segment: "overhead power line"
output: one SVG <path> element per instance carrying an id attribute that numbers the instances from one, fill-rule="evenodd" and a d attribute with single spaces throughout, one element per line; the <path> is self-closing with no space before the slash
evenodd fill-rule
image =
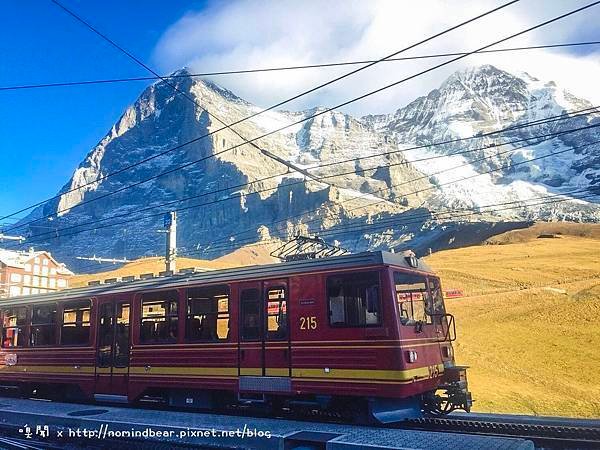
<path id="1" fill-rule="evenodd" d="M 444 62 L 397 81 L 334 106 L 317 112 L 304 118 L 254 138 L 247 142 L 252 142 L 274 134 L 317 117 L 393 87 L 439 68 L 473 54 L 532 31 L 599 4 L 600 0 L 570 11 L 486 45 L 466 54 Z M 241 143 L 199 159 L 168 170 L 153 176 L 108 193 L 77 204 L 72 206 L 69 210 L 123 191 L 168 174 L 172 173 L 223 153 L 240 147 L 246 143 Z M 208 135 L 204 135 L 168 150 L 159 153 L 113 173 L 112 175 L 128 170 L 133 167 L 197 141 Z M 235 124 L 276 107 L 283 103 L 280 103 L 232 124 Z M 83 188 L 85 184 L 54 197 L 56 198 L 69 192 Z M 94 184 L 108 177 L 105 176 L 87 184 Z M 48 218 L 61 212 L 57 211 L 40 219 Z M 16 214 L 23 210 L 12 213 Z M 29 209 L 31 206 L 24 209 Z"/>
<path id="2" fill-rule="evenodd" d="M 25 237 L 21 236 L 15 236 L 3 234 L 4 233 L 0 232 L 0 243 L 1 243 L 6 240 L 9 241 L 17 241 L 20 243 L 26 240 Z"/>
<path id="3" fill-rule="evenodd" d="M 583 109 L 564 113 L 557 115 L 525 122 L 517 123 L 501 129 L 465 137 L 450 139 L 429 144 L 425 144 L 362 157 L 322 164 L 307 169 L 321 168 L 351 162 L 357 159 L 367 159 L 384 156 L 397 153 L 403 153 L 412 150 L 452 144 L 466 141 L 474 139 L 479 139 L 536 125 L 541 125 L 559 121 L 571 119 L 587 115 L 594 112 L 598 112 L 598 106 L 592 106 Z M 200 196 L 208 195 L 242 187 L 263 181 L 266 181 L 285 174 L 278 174 L 272 176 L 246 183 L 202 194 Z M 39 222 L 44 219 L 53 217 L 55 215 L 67 211 L 67 208 L 53 213 L 46 216 L 13 226 L 8 230 L 18 229 L 31 224 Z M 121 191 L 143 184 L 165 174 L 163 173 L 156 176 L 121 188 Z M 98 196 L 75 205 L 68 209 L 72 209 L 100 199 Z M 104 198 L 114 194 L 116 190 L 101 197 Z M 201 159 L 192 162 L 190 165 L 203 160 Z M 74 189 L 65 193 L 75 191 Z M 179 166 L 176 170 L 182 169 Z M 197 196 L 193 196 L 192 198 L 197 198 Z"/>
<path id="4" fill-rule="evenodd" d="M 598 195 L 597 193 L 593 193 L 586 190 L 574 191 L 579 192 L 581 195 L 572 194 L 567 197 L 561 194 L 539 197 L 538 199 L 548 199 L 553 198 L 556 200 L 533 203 L 525 203 L 536 199 L 528 199 L 521 204 L 507 208 L 498 208 L 495 206 L 502 206 L 506 204 L 510 204 L 514 205 L 520 201 L 506 202 L 492 206 L 488 205 L 481 207 L 463 208 L 463 210 L 470 210 L 469 217 L 476 211 L 480 214 L 491 214 L 508 210 L 530 208 L 536 206 L 542 206 L 576 200 L 584 200 Z M 378 230 L 382 228 L 387 228 L 396 224 L 406 224 L 421 223 L 423 219 L 448 220 L 459 220 L 463 218 L 463 214 L 455 214 L 456 210 L 451 212 L 437 211 L 432 211 L 428 216 L 424 213 L 420 216 L 409 216 L 410 221 L 406 221 L 401 217 L 394 217 L 369 224 L 368 230 Z M 346 224 L 343 226 L 335 226 L 320 233 L 324 236 L 338 235 L 341 232 L 352 232 L 364 229 L 363 224 Z"/>
<path id="5" fill-rule="evenodd" d="M 416 213 L 401 217 L 394 217 L 371 224 L 347 224 L 335 226 L 319 232 L 319 237 L 333 236 L 350 231 L 371 231 L 396 225 L 418 224 L 428 220 L 459 220 L 470 216 L 496 213 L 502 211 L 527 208 L 534 206 L 543 206 L 575 200 L 583 200 L 600 195 L 600 190 L 593 190 L 588 195 L 589 189 L 581 189 L 575 191 L 528 199 L 484 205 L 476 207 L 452 209 L 448 211 L 431 211 L 427 213 Z M 189 251 L 182 251 L 180 256 L 188 256 L 210 252 L 220 252 L 230 250 L 241 245 L 248 247 L 264 245 L 270 243 L 280 242 L 280 239 L 270 239 L 257 242 L 254 236 L 216 245 L 211 245 L 204 249 Z M 285 239 L 289 237 L 285 231 L 269 230 L 270 234 Z M 582 193 L 582 195 L 564 198 L 565 195 L 572 195 L 576 193 Z M 526 203 L 535 200 L 543 200 L 537 203 Z M 502 208 L 496 207 L 505 205 L 516 205 Z M 455 214 L 462 211 L 470 211 L 464 214 Z M 495 208 L 487 210 L 482 208 Z M 549 201 L 546 199 L 554 199 Z"/>
<path id="6" fill-rule="evenodd" d="M 513 201 L 482 205 L 475 208 L 460 208 L 447 211 L 431 211 L 427 213 L 411 213 L 401 217 L 391 217 L 372 224 L 345 224 L 333 227 L 318 233 L 320 237 L 334 236 L 342 232 L 355 231 L 375 231 L 381 228 L 385 228 L 395 225 L 408 225 L 416 223 L 421 223 L 426 220 L 433 219 L 439 220 L 456 219 L 502 211 L 541 205 L 547 205 L 569 201 L 576 199 L 583 199 L 600 195 L 600 190 L 596 189 L 597 193 L 584 195 L 590 189 L 580 189 L 558 194 Z M 181 251 L 179 257 L 185 257 L 199 255 L 209 252 L 224 251 L 231 249 L 231 243 L 216 246 L 201 250 Z M 256 242 L 254 237 L 234 241 L 236 246 L 243 245 L 250 247 L 266 245 L 280 242 L 280 239 L 276 238 Z M 112 265 L 112 258 L 109 262 L 99 261 L 95 263 L 78 267 L 78 274 L 86 270 L 104 265 Z M 277 235 L 285 240 L 288 236 L 281 232 Z M 535 200 L 542 200 L 541 202 L 532 204 L 525 204 Z M 497 206 L 514 205 L 518 205 L 498 209 Z M 469 211 L 465 214 L 455 214 L 453 213 Z M 485 208 L 497 208 L 489 211 Z M 583 195 L 574 196 L 579 193 Z M 563 198 L 568 195 L 572 197 Z M 446 218 L 450 214 L 454 215 Z"/>
<path id="7" fill-rule="evenodd" d="M 94 261 L 100 263 L 113 263 L 111 264 L 124 263 L 130 262 L 132 261 L 125 258 L 110 258 L 98 257 L 94 255 L 95 256 L 89 257 L 77 256 L 76 259 L 81 260 Z"/>
<path id="8" fill-rule="evenodd" d="M 598 3 L 600 2 L 595 2 Z M 565 15 L 561 16 L 562 17 Z M 547 155 L 550 156 L 552 155 Z M 547 21 L 546 23 L 548 23 Z M 588 5 L 588 7 L 589 7 L 589 6 Z"/>
<path id="9" fill-rule="evenodd" d="M 225 70 L 198 73 L 174 74 L 159 76 L 127 77 L 92 80 L 84 80 L 5 86 L 0 86 L 0 91 L 14 91 L 47 88 L 81 86 L 146 81 L 152 81 L 164 79 L 193 78 L 228 75 L 260 73 L 336 67 L 369 64 L 378 60 L 356 60 L 351 61 L 272 67 L 247 69 Z M 584 41 L 582 42 L 559 43 L 551 44 L 526 46 L 485 50 L 478 52 L 482 54 L 513 52 L 533 50 L 589 46 L 599 45 L 600 41 Z M 394 57 L 386 59 L 381 62 L 392 62 L 438 58 L 464 55 L 467 52 L 452 52 L 402 57 Z"/>
<path id="10" fill-rule="evenodd" d="M 431 148 L 440 145 L 446 144 L 450 142 L 457 142 L 471 138 L 461 138 L 453 140 L 438 142 L 427 145 L 427 144 L 373 155 L 369 155 L 359 158 L 354 158 L 343 161 L 338 161 L 335 163 L 328 163 L 313 167 L 308 170 L 318 168 L 327 167 L 333 165 L 337 165 L 362 159 L 368 159 L 377 156 L 386 156 L 393 153 L 403 153 L 411 150 L 425 148 Z M 196 198 L 202 197 L 221 192 L 239 188 L 285 175 L 284 173 L 264 178 L 251 182 L 224 188 L 179 200 L 171 201 L 155 207 L 164 206 Z M 599 124 L 587 126 L 544 135 L 530 136 L 531 139 L 538 138 L 543 138 L 556 136 L 586 129 L 597 128 Z M 555 121 L 559 117 L 565 120 L 581 115 L 579 114 L 572 116 L 561 115 L 545 119 L 541 119 L 529 122 L 529 126 L 544 124 Z M 454 153 L 447 155 L 431 156 L 426 159 L 434 159 L 449 156 L 473 152 L 487 147 L 480 148 L 472 149 Z M 504 128 L 503 130 L 493 131 L 481 136 L 495 135 L 502 131 L 509 131 L 518 128 L 523 128 L 525 124 L 518 125 Z M 526 141 L 528 139 L 521 139 L 500 144 L 501 145 L 506 145 Z M 36 219 L 19 226 L 19 228 L 37 222 L 41 219 Z M 82 226 L 82 224 L 78 224 L 67 228 L 74 228 Z M 52 234 L 58 230 L 53 229 L 52 232 L 42 233 L 45 234 Z M 257 193 L 267 191 L 272 189 L 265 189 L 261 191 L 257 191 Z M 596 107 L 576 111 L 587 111 Z M 101 219 L 92 223 L 100 222 L 106 219 Z M 318 181 L 324 177 L 318 177 Z M 417 162 L 415 159 L 411 162 Z M 225 201 L 232 198 L 222 200 Z M 201 206 L 207 205 L 203 203 Z"/>
<path id="11" fill-rule="evenodd" d="M 568 152 L 581 149 L 586 147 L 600 143 L 600 141 L 596 141 L 579 146 L 543 155 L 539 157 L 513 164 L 496 168 L 482 173 L 478 173 L 469 177 L 435 185 L 408 193 L 402 194 L 403 197 L 414 195 L 444 186 L 450 185 L 488 174 L 511 168 Z M 411 180 L 407 180 L 392 186 L 371 191 L 362 195 L 339 202 L 341 204 L 356 200 L 366 196 L 370 196 L 381 191 L 388 190 L 417 181 L 422 179 L 426 179 L 444 172 L 452 171 L 471 164 L 471 162 L 445 169 L 432 174 L 428 174 Z M 66 237 L 90 231 L 96 231 L 100 229 L 112 227 L 138 221 L 144 218 L 159 216 L 165 213 L 163 212 L 150 214 L 100 226 L 95 225 L 91 228 L 61 234 L 56 237 Z M 271 225 L 287 221 L 296 218 L 304 216 L 313 212 L 317 212 L 321 207 L 304 212 L 295 216 L 290 216 L 271 223 Z M 256 232 L 254 227 L 215 241 L 216 242 L 229 239 L 233 236 L 238 236 L 250 232 Z M 348 212 L 390 201 L 383 198 L 381 201 L 367 204 L 348 210 Z M 176 209 L 177 212 L 209 205 L 217 202 L 217 201 Z M 493 158 L 498 155 L 487 156 L 474 161 L 475 162 Z M 303 224 L 312 223 L 320 219 L 313 219 L 305 222 Z M 503 153 L 508 153 L 517 150 L 519 148 L 509 150 Z M 599 123 L 589 127 L 600 127 Z M 542 139 L 538 144 L 547 139 Z"/>
<path id="12" fill-rule="evenodd" d="M 89 182 L 56 195 L 50 198 L 24 208 L 0 219 L 8 218 L 66 194 L 99 182 L 137 166 L 148 162 L 175 150 L 191 144 L 218 132 L 256 116 L 277 108 L 285 104 L 368 68 L 387 59 L 398 55 L 447 33 L 495 12 L 519 1 L 513 0 L 507 3 L 429 37 L 380 59 L 326 82 L 253 114 L 221 128 L 212 131 L 208 133 L 142 160 L 124 167 L 118 170 Z M 84 20 L 55 0 L 52 0 L 56 5 L 127 56 L 177 91 L 182 92 L 165 78 L 160 76 L 140 60 L 89 24 Z M 209 158 L 234 149 L 229 148 L 211 155 Z M 246 142 L 261 150 L 253 143 L 254 140 Z M 197 105 L 194 99 L 186 95 L 192 101 Z M 271 158 L 272 155 L 265 155 Z"/>
<path id="13" fill-rule="evenodd" d="M 54 229 L 50 232 L 45 232 L 31 236 L 27 239 L 40 238 L 53 235 L 60 237 L 70 236 L 79 232 L 58 235 L 59 232 L 91 225 L 96 229 L 99 223 L 124 217 L 134 221 L 145 218 L 162 216 L 167 210 L 139 216 L 139 213 L 156 210 L 160 208 L 221 192 L 235 189 L 286 175 L 282 173 L 254 181 L 188 197 L 146 207 L 135 211 L 134 216 L 129 212 L 65 227 Z M 551 138 L 589 129 L 600 127 L 600 124 L 599 124 L 540 135 L 536 135 L 499 144 L 496 147 L 526 142 L 523 146 L 514 148 L 473 160 L 461 165 L 448 168 L 438 172 L 411 179 L 395 186 L 411 183 L 475 163 L 513 152 L 531 145 L 536 145 Z M 271 188 L 266 188 L 251 192 L 198 204 L 168 210 L 179 212 L 237 199 L 244 195 L 245 197 L 304 183 L 305 179 L 289 183 L 281 184 Z M 388 168 L 406 164 L 407 160 L 360 169 L 319 176 L 317 180 L 319 182 L 326 179 L 384 168 Z M 457 151 L 447 154 L 432 155 L 408 161 L 413 163 L 461 155 L 487 149 L 489 145 L 472 149 Z M 365 156 L 335 163 L 337 167 L 346 162 L 354 162 L 372 157 L 373 155 Z M 329 163 L 314 167 L 310 169 L 320 168 L 333 165 L 334 163 Z M 541 141 L 531 144 L 531 139 L 538 139 Z"/>
<path id="14" fill-rule="evenodd" d="M 565 152 L 583 148 L 592 145 L 600 144 L 600 140 L 569 149 L 551 153 L 535 158 L 517 163 L 512 164 L 512 166 L 506 166 L 500 167 L 468 177 L 437 185 L 439 186 L 452 184 L 468 180 L 476 177 L 493 173 L 502 170 L 508 169 L 512 167 L 530 163 L 534 161 L 543 159 L 565 153 Z M 317 212 L 323 208 L 321 206 L 312 210 L 305 211 L 299 214 L 280 219 L 264 225 L 274 225 L 279 223 L 283 223 L 295 218 L 300 218 L 308 214 Z M 373 190 L 360 196 L 339 202 L 340 204 L 351 201 L 355 201 L 359 198 L 370 196 L 383 190 L 390 190 L 395 187 L 405 184 L 405 181 L 397 185 L 393 185 L 382 189 Z M 248 233 L 256 233 L 256 228 L 250 228 L 226 237 L 212 242 L 219 242 L 231 239 L 234 236 L 239 236 Z M 387 201 L 387 199 L 359 206 L 348 211 L 349 212 L 360 209 L 373 206 Z M 418 194 L 435 188 L 435 186 L 417 190 L 403 195 L 405 196 Z M 313 219 L 303 222 L 303 225 L 321 220 L 319 219 Z"/>
<path id="15" fill-rule="evenodd" d="M 579 190 L 522 200 L 484 205 L 476 207 L 454 209 L 447 211 L 432 211 L 425 213 L 416 213 L 393 217 L 372 223 L 360 223 L 337 225 L 322 231 L 310 233 L 323 237 L 333 237 L 343 233 L 359 231 L 366 231 L 375 232 L 379 229 L 405 225 L 418 224 L 431 220 L 437 220 L 441 223 L 446 220 L 462 220 L 469 217 L 503 211 L 521 209 L 536 206 L 544 206 L 576 200 L 585 200 L 589 198 L 599 196 L 600 192 L 584 194 L 589 189 L 579 189 Z M 255 237 L 245 238 L 215 245 L 210 245 L 202 249 L 186 251 L 181 249 L 180 257 L 193 257 L 193 255 L 205 255 L 209 253 L 221 253 L 241 246 L 248 247 L 253 247 L 277 243 L 289 238 L 289 234 L 285 231 L 275 231 L 270 234 L 271 238 L 257 242 Z M 525 203 L 535 200 L 543 200 L 537 203 Z M 502 208 L 496 207 L 505 205 L 516 205 Z M 462 211 L 470 211 L 464 214 L 455 214 Z M 574 193 L 582 193 L 583 195 L 575 196 Z M 573 197 L 564 198 L 567 195 L 573 195 Z M 496 208 L 488 210 L 482 208 Z"/>
<path id="16" fill-rule="evenodd" d="M 498 144 L 494 147 L 499 147 L 524 142 L 529 143 L 524 146 L 511 149 L 471 161 L 458 167 L 463 167 L 471 163 L 493 158 L 497 156 L 512 152 L 529 145 L 531 139 L 541 139 L 535 145 L 550 138 L 556 137 L 576 132 L 600 127 L 600 124 L 598 124 L 539 135 L 534 135 L 523 138 Z M 154 210 L 158 208 L 172 205 L 226 191 L 237 189 L 287 175 L 285 173 L 281 173 L 250 182 L 227 187 L 179 199 L 169 201 L 137 210 L 135 214 Z M 92 224 L 96 227 L 98 223 L 123 217 L 131 218 L 131 212 L 121 214 L 60 228 L 52 229 L 52 231 L 29 236 L 29 239 L 51 235 L 58 235 L 59 232 Z M 347 175 L 406 164 L 407 160 L 394 163 L 390 163 L 361 169 L 342 172 L 317 177 L 317 181 Z M 481 147 L 453 152 L 448 154 L 433 155 L 408 161 L 412 163 L 443 158 L 471 153 L 491 148 L 487 145 Z M 333 163 L 327 163 L 309 168 L 309 170 L 326 167 L 333 165 L 339 166 L 345 163 L 368 159 L 377 156 L 388 155 L 392 153 L 403 153 L 416 147 L 411 148 L 350 159 Z M 238 196 L 223 198 L 208 202 L 180 208 L 174 210 L 178 212 L 240 198 L 242 194 Z M 287 183 L 243 194 L 247 197 L 253 195 L 303 183 L 304 179 L 296 182 Z M 429 174 L 404 182 L 409 183 L 430 177 L 436 174 Z M 159 213 L 144 216 L 146 217 L 161 216 L 166 210 Z M 456 167 L 446 169 L 442 172 L 454 170 Z M 436 147 L 436 143 L 424 147 Z"/>
<path id="17" fill-rule="evenodd" d="M 409 214 L 409 218 L 417 219 L 410 221 L 406 221 L 406 217 L 393 217 L 389 219 L 384 223 L 385 227 L 390 227 L 393 223 L 402 224 L 420 223 L 427 220 L 460 220 L 466 216 L 486 214 L 508 210 L 519 209 L 541 205 L 565 202 L 575 200 L 582 200 L 593 197 L 598 197 L 600 192 L 596 192 L 584 195 L 558 199 L 553 201 L 530 204 L 524 203 L 535 199 L 521 200 L 481 206 L 476 208 L 468 208 L 452 209 L 448 211 L 432 211 L 427 213 L 417 214 Z M 208 248 L 194 252 L 183 252 L 183 256 L 187 256 L 193 253 L 202 253 L 208 251 L 228 250 L 232 248 L 232 244 L 236 247 L 243 245 L 259 245 L 260 243 L 253 244 L 256 240 L 255 236 L 249 238 L 237 239 L 229 242 L 210 246 Z M 336 226 L 330 228 L 319 232 L 319 236 L 335 235 L 347 231 L 348 227 L 354 226 L 357 224 L 345 224 Z M 273 230 L 269 230 L 270 234 L 286 239 L 288 235 L 285 230 L 279 231 Z M 377 221 L 376 223 L 370 224 L 362 224 L 361 229 L 376 229 L 382 221 Z M 516 206 L 486 210 L 482 210 L 479 208 L 493 208 L 497 206 L 507 205 L 508 204 L 517 204 Z M 465 215 L 460 215 L 454 214 L 458 211 L 474 211 Z M 557 194 L 548 197 L 559 197 L 564 194 Z M 564 195 L 574 195 L 568 192 Z"/>

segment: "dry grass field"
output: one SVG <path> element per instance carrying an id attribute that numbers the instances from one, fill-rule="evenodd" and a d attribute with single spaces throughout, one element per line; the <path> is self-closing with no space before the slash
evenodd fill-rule
<path id="1" fill-rule="evenodd" d="M 150 257 L 136 260 L 116 269 L 104 272 L 92 274 L 83 274 L 74 276 L 70 282 L 70 287 L 77 287 L 86 286 L 89 281 L 96 280 L 102 280 L 110 278 L 119 278 L 124 276 L 133 275 L 138 276 L 145 273 L 154 273 L 156 276 L 160 272 L 165 270 L 164 258 L 158 257 Z M 216 260 L 212 261 L 188 258 L 178 258 L 177 263 L 178 269 L 194 267 L 208 269 L 221 269 L 235 266 L 233 264 Z"/>
<path id="2" fill-rule="evenodd" d="M 476 401 L 474 409 L 481 412 L 504 412 L 546 415 L 600 417 L 600 239 L 563 234 L 559 239 L 536 239 L 537 233 L 512 237 L 500 236 L 495 240 L 506 245 L 486 245 L 439 252 L 427 258 L 428 263 L 440 274 L 445 287 L 463 289 L 467 297 L 447 300 L 447 309 L 456 317 L 458 338 L 456 345 L 457 362 L 470 366 L 470 386 Z"/>
<path id="3" fill-rule="evenodd" d="M 177 258 L 177 268 L 179 269 L 195 267 L 201 269 L 219 269 L 260 264 L 267 264 L 280 261 L 270 255 L 270 252 L 280 245 L 276 243 L 270 243 L 263 246 L 251 246 L 243 247 L 221 257 L 213 260 L 207 260 L 181 257 Z M 164 258 L 160 257 L 149 257 L 136 260 L 115 269 L 99 273 L 91 274 L 83 274 L 74 276 L 70 282 L 70 287 L 78 287 L 87 286 L 88 282 L 94 280 L 102 280 L 112 278 L 120 278 L 124 276 L 133 275 L 138 276 L 145 273 L 152 273 L 156 275 L 165 270 Z"/>

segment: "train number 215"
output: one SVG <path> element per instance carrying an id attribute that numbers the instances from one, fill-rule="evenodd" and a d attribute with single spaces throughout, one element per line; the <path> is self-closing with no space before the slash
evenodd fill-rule
<path id="1" fill-rule="evenodd" d="M 313 330 L 317 329 L 317 320 L 315 316 L 312 316 L 308 317 L 300 317 L 300 329 L 303 330 Z"/>

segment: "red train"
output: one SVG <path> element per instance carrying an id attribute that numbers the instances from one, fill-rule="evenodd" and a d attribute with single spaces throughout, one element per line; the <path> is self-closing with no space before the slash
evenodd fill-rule
<path id="1" fill-rule="evenodd" d="M 305 408 L 359 414 L 367 413 L 383 422 L 419 415 L 423 412 L 442 413 L 459 408 L 469 410 L 472 400 L 467 388 L 465 367 L 455 366 L 452 343 L 455 336 L 453 316 L 446 313 L 439 278 L 417 258 L 379 251 L 334 257 L 97 285 L 54 293 L 13 298 L 2 302 L 2 348 L 0 352 L 0 386 L 20 390 L 24 395 L 51 394 L 68 399 L 131 402 L 157 397 L 177 407 L 212 408 L 251 403 L 272 408 Z"/>

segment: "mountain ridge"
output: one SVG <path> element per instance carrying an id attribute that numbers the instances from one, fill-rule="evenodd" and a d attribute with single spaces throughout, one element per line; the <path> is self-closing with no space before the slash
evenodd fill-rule
<path id="1" fill-rule="evenodd" d="M 53 229 L 71 227 L 119 215 L 135 216 L 142 209 L 173 201 L 173 208 L 191 207 L 180 214 L 181 252 L 202 251 L 215 257 L 239 247 L 244 240 L 260 240 L 259 226 L 267 225 L 267 232 L 283 238 L 299 233 L 330 233 L 334 226 L 356 227 L 355 231 L 331 235 L 353 250 L 410 246 L 424 248 L 439 240 L 444 222 L 433 219 L 433 212 L 450 208 L 479 208 L 504 201 L 522 201 L 600 185 L 598 145 L 589 145 L 600 137 L 596 130 L 536 142 L 535 135 L 561 132 L 600 121 L 600 113 L 508 132 L 502 138 L 486 136 L 458 143 L 408 150 L 413 147 L 486 133 L 527 120 L 534 120 L 593 105 L 549 83 L 525 75 L 521 78 L 487 65 L 454 73 L 440 87 L 389 114 L 357 117 L 333 110 L 256 141 L 264 149 L 318 177 L 328 176 L 325 183 L 309 179 L 253 148 L 213 118 L 236 124 L 233 128 L 249 140 L 323 111 L 320 106 L 304 111 L 271 111 L 240 121 L 262 110 L 209 80 L 192 79 L 184 68 L 169 82 L 196 99 L 198 107 L 160 80 L 146 88 L 99 143 L 89 152 L 61 191 L 60 197 L 35 209 L 22 223 L 51 214 L 54 219 L 20 228 L 32 238 L 33 245 L 47 247 L 72 265 L 77 254 L 137 257 L 161 251 L 164 237 L 153 232 L 159 226 L 160 217 L 142 217 L 131 225 L 93 231 L 54 239 L 35 238 L 50 224 Z M 561 204 L 482 214 L 480 223 L 564 219 L 600 222 L 599 205 L 572 200 Z M 398 224 L 376 233 L 361 232 L 358 227 L 398 218 Z M 188 166 L 113 195 L 101 196 L 182 165 Z M 152 156 L 208 133 L 212 135 L 156 158 Z M 500 150 L 511 139 L 524 139 L 528 146 Z M 151 161 L 114 176 L 103 178 L 148 157 Z M 407 218 L 421 212 L 424 220 L 410 225 Z M 446 226 L 458 226 L 466 220 L 446 220 Z M 211 244 L 216 240 L 229 240 L 229 246 Z M 543 156 L 536 164 L 518 164 Z M 560 157 L 547 156 L 566 148 Z M 474 181 L 460 182 L 457 174 Z M 342 176 L 329 177 L 341 172 L 352 172 Z M 235 236 L 245 229 L 257 230 Z"/>

